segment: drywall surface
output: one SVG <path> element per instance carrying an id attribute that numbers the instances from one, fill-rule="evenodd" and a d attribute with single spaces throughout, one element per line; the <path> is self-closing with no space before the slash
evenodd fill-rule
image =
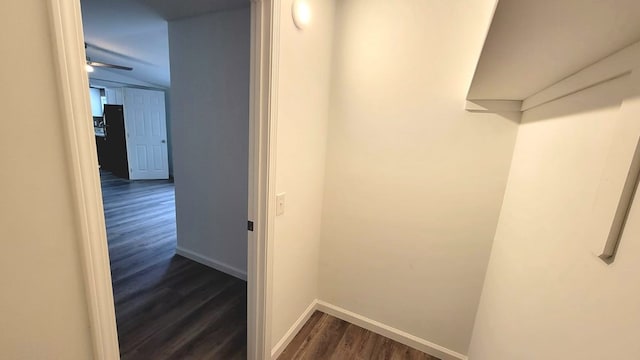
<path id="1" fill-rule="evenodd" d="M 604 171 L 614 162 L 628 160 L 630 153 L 609 157 L 610 151 L 629 138 L 636 144 L 640 133 L 637 115 L 640 111 L 640 77 L 628 75 L 524 112 L 516 144 L 511 171 L 470 348 L 470 360 L 585 359 L 640 359 L 640 344 L 636 336 L 640 331 L 640 283 L 636 280 L 640 269 L 640 209 L 637 199 L 632 206 L 614 264 L 608 265 L 597 258 L 606 240 L 592 225 L 601 219 L 592 217 L 599 194 L 608 182 L 624 179 L 629 168 L 609 174 Z"/>
<path id="2" fill-rule="evenodd" d="M 465 98 L 493 11 L 495 1 L 346 0 L 337 3 L 331 93 L 331 114 L 329 127 L 320 265 L 320 295 L 322 300 L 460 353 L 466 354 L 507 179 L 517 129 L 518 115 L 509 119 L 500 115 L 464 112 Z"/>
<path id="3" fill-rule="evenodd" d="M 334 0 L 311 0 L 312 22 L 306 30 L 300 31 L 295 28 L 291 16 L 291 0 L 282 0 L 281 7 L 278 95 L 276 187 L 278 193 L 286 192 L 285 214 L 276 218 L 275 227 L 273 278 L 272 347 L 277 344 L 298 318 L 318 295 L 318 259 L 325 160 L 326 136 L 329 106 L 330 60 Z"/>
<path id="4" fill-rule="evenodd" d="M 0 93 L 3 109 L 0 125 L 0 166 L 2 170 L 0 212 L 0 241 L 4 249 L 0 254 L 0 307 L 2 314 L 0 325 L 0 359 L 57 359 L 84 360 L 93 358 L 78 238 L 75 232 L 72 192 L 66 155 L 63 125 L 65 121 L 58 106 L 59 95 L 53 59 L 53 44 L 50 34 L 46 1 L 26 0 L 0 2 L 0 42 L 3 50 L 0 59 Z"/>
<path id="5" fill-rule="evenodd" d="M 236 276 L 238 272 L 246 274 L 247 264 L 247 207 L 248 177 L 250 14 L 249 8 L 213 13 L 197 17 L 169 22 L 170 59 L 171 65 L 171 91 L 170 102 L 173 155 L 173 167 L 176 189 L 176 208 L 178 247 L 210 265 L 214 264 Z"/>

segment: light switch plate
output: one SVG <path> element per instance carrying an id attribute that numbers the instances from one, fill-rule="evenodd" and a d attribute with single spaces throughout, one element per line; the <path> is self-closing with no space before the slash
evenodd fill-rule
<path id="1" fill-rule="evenodd" d="M 286 193 L 280 193 L 276 195 L 276 216 L 279 216 L 284 214 L 285 208 L 285 197 Z"/>

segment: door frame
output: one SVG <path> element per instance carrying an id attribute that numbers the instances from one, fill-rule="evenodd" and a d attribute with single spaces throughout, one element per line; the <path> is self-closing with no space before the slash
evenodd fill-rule
<path id="1" fill-rule="evenodd" d="M 105 224 L 93 129 L 90 122 L 91 115 L 88 88 L 89 84 L 85 64 L 84 40 L 80 4 L 80 0 L 48 0 L 48 8 L 59 92 L 59 110 L 65 119 L 64 128 L 70 182 L 73 187 L 73 206 L 76 218 L 75 224 L 83 270 L 90 330 L 95 360 L 120 359 Z M 249 190 L 248 215 L 254 222 L 254 232 L 248 232 L 248 333 L 247 348 L 249 360 L 271 359 L 271 301 L 274 217 L 275 211 L 275 168 L 278 60 L 279 0 L 251 0 L 251 28 Z"/>

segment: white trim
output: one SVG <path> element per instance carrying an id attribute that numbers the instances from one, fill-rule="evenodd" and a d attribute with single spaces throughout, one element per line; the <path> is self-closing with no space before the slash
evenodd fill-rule
<path id="1" fill-rule="evenodd" d="M 247 273 L 239 269 L 229 265 L 206 256 L 201 255 L 196 252 L 177 246 L 176 249 L 176 254 L 220 271 L 245 281 L 247 280 Z"/>
<path id="2" fill-rule="evenodd" d="M 259 360 L 263 358 L 261 351 L 264 334 L 260 335 L 259 329 L 264 333 L 264 317 L 265 309 L 263 303 L 264 284 L 258 274 L 261 265 L 258 260 L 261 256 L 257 255 L 261 250 L 258 245 L 259 223 L 259 211 L 257 207 L 260 201 L 260 189 L 258 185 L 260 181 L 259 165 L 260 161 L 260 107 L 261 80 L 255 76 L 261 73 L 262 66 L 260 46 L 261 31 L 259 22 L 261 21 L 261 4 L 252 1 L 250 10 L 251 14 L 250 45 L 250 99 L 249 120 L 248 179 L 248 198 L 247 219 L 254 222 L 254 232 L 247 231 L 247 302 L 257 306 L 247 306 L 247 360 Z"/>
<path id="3" fill-rule="evenodd" d="M 523 112 L 565 97 L 575 94 L 579 92 L 605 83 L 629 75 L 632 71 L 630 70 L 610 74 L 605 77 L 597 77 L 592 79 L 588 79 L 591 75 L 581 72 L 563 80 L 539 92 L 524 100 L 521 110 Z"/>
<path id="4" fill-rule="evenodd" d="M 272 274 L 275 201 L 275 179 L 277 99 L 277 55 L 279 51 L 278 33 L 279 25 L 279 0 L 251 0 L 251 7 L 250 124 L 251 148 L 250 161 L 252 165 L 249 194 L 249 219 L 254 220 L 254 231 L 248 234 L 248 317 L 247 356 L 248 360 L 264 360 L 270 357 L 271 344 Z"/>
<path id="5" fill-rule="evenodd" d="M 640 42 L 637 42 L 585 68 L 530 96 L 523 101 L 522 112 L 572 94 L 594 86 L 629 74 L 632 70 L 636 68 L 640 62 Z"/>
<path id="6" fill-rule="evenodd" d="M 91 118 L 89 95 L 87 89 L 89 84 L 85 68 L 84 42 L 79 1 L 49 0 L 48 5 L 52 39 L 54 43 L 54 60 L 56 64 L 60 95 L 59 101 L 63 119 L 67 119 L 64 124 L 71 185 L 74 197 L 74 208 L 77 218 L 77 232 L 80 242 L 94 358 L 100 360 L 119 359 L 119 351 L 105 226 L 94 136 L 91 122 L 86 120 Z"/>
<path id="7" fill-rule="evenodd" d="M 318 308 L 318 300 L 314 299 L 307 308 L 285 334 L 282 338 L 273 348 L 271 352 L 271 359 L 274 360 L 278 358 L 306 323 L 313 314 Z"/>
<path id="8" fill-rule="evenodd" d="M 408 346 L 444 360 L 468 360 L 467 356 L 413 335 L 337 306 L 321 300 L 315 299 L 311 303 L 294 323 L 291 327 L 271 350 L 271 359 L 276 360 L 282 353 L 306 323 L 315 311 L 320 311 L 388 338 Z"/>
<path id="9" fill-rule="evenodd" d="M 431 342 L 366 317 L 323 301 L 317 300 L 317 310 L 333 316 L 358 326 L 406 345 L 426 353 L 444 360 L 468 360 L 467 356 Z"/>
<path id="10" fill-rule="evenodd" d="M 566 77 L 547 87 L 542 89 L 522 100 L 511 99 L 499 100 L 467 100 L 465 107 L 466 110 L 478 112 L 498 112 L 492 107 L 497 106 L 497 109 L 502 109 L 503 105 L 512 108 L 517 102 L 521 103 L 519 111 L 523 112 L 584 90 L 628 75 L 637 67 L 640 62 L 640 42 L 636 42 Z M 486 106 L 488 104 L 492 106 Z"/>

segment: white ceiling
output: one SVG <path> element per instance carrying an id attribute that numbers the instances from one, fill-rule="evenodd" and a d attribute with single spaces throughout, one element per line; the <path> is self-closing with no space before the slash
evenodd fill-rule
<path id="1" fill-rule="evenodd" d="M 635 42 L 640 41 L 640 0 L 500 0 L 485 43 L 467 99 L 522 100 L 605 57 Z"/>
<path id="2" fill-rule="evenodd" d="M 250 0 L 90 0 L 81 0 L 83 24 L 85 40 L 89 45 L 86 51 L 91 60 L 133 67 L 133 72 L 109 69 L 98 69 L 90 75 L 91 78 L 124 82 L 129 78 L 129 83 L 166 88 L 170 86 L 168 30 L 167 20 L 171 20 L 240 7 L 247 6 Z"/>

